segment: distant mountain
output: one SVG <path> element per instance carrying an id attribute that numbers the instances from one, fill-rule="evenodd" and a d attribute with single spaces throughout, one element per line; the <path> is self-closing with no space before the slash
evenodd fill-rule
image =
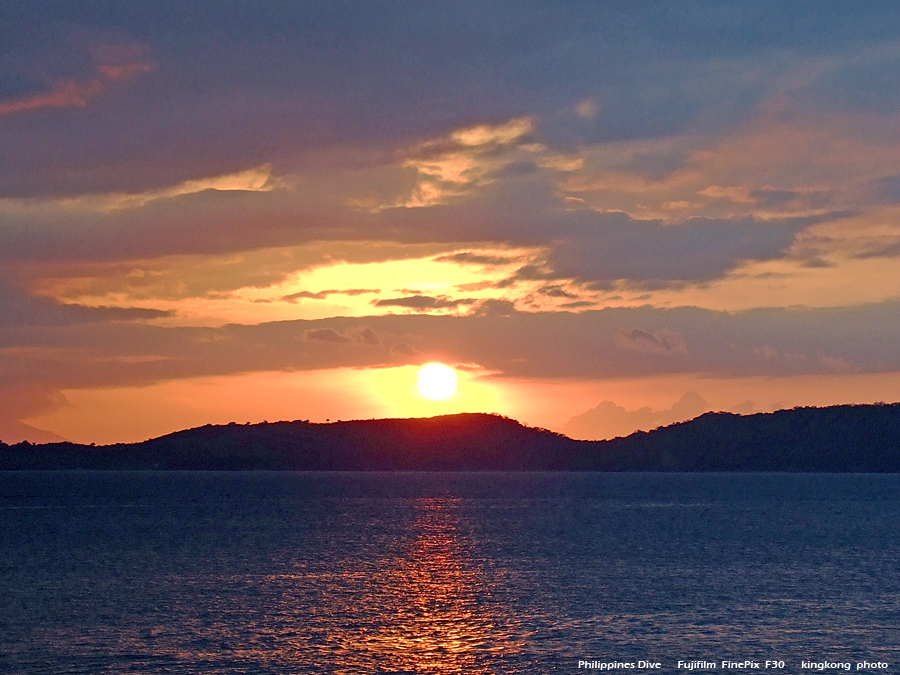
<path id="1" fill-rule="evenodd" d="M 16 443 L 27 440 L 33 443 L 51 443 L 64 442 L 66 439 L 56 434 L 40 429 L 31 426 L 16 420 L 0 420 L 0 438 L 4 439 L 9 443 Z"/>
<path id="2" fill-rule="evenodd" d="M 670 408 L 666 410 L 654 410 L 649 407 L 643 407 L 637 410 L 629 411 L 611 401 L 604 401 L 595 407 L 579 415 L 573 417 L 560 430 L 567 436 L 577 439 L 609 439 L 620 436 L 625 436 L 637 430 L 647 430 L 692 419 L 710 410 L 711 406 L 697 392 L 689 391 Z"/>
<path id="3" fill-rule="evenodd" d="M 578 441 L 501 416 L 474 413 L 425 418 L 365 420 L 321 424 L 304 421 L 198 427 L 142 442 L 95 447 L 68 443 L 0 445 L 0 469 L 85 469 L 377 471 L 521 471 L 525 470 L 660 471 L 900 472 L 900 403 L 797 409 L 745 416 L 729 413 L 707 413 L 693 420 L 608 441 Z"/>

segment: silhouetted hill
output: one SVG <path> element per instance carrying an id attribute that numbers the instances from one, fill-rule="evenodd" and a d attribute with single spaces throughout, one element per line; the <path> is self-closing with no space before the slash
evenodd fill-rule
<path id="1" fill-rule="evenodd" d="M 323 424 L 301 421 L 240 425 L 206 426 L 174 433 L 139 443 L 95 447 L 66 443 L 31 445 L 24 443 L 3 447 L 0 468 L 190 469 L 231 470 L 260 469 L 283 470 L 493 470 L 566 469 L 572 450 L 579 442 L 549 431 L 525 427 L 514 420 L 495 415 L 479 414 L 461 414 L 427 418 L 362 420 Z"/>
<path id="2" fill-rule="evenodd" d="M 426 471 L 511 470 L 900 472 L 900 403 L 795 409 L 745 416 L 728 413 L 708 413 L 691 421 L 608 441 L 578 441 L 542 429 L 530 428 L 503 416 L 471 413 L 427 418 L 366 420 L 319 424 L 302 421 L 239 425 L 208 426 L 182 431 L 139 443 L 95 447 L 66 443 L 0 445 L 0 469 L 319 470 L 422 470 Z"/>

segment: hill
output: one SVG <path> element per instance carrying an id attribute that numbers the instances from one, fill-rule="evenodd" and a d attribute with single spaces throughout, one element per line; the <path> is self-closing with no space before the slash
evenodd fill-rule
<path id="1" fill-rule="evenodd" d="M 0 445 L 0 469 L 272 470 L 397 471 L 520 471 L 524 470 L 627 471 L 780 471 L 803 472 L 900 472 L 900 403 L 793 409 L 745 416 L 728 413 L 708 413 L 693 420 L 608 441 L 578 441 L 501 416 L 472 413 L 428 418 L 361 420 L 323 424 L 301 421 L 240 425 L 208 425 L 141 442 L 97 447 L 66 443 Z"/>

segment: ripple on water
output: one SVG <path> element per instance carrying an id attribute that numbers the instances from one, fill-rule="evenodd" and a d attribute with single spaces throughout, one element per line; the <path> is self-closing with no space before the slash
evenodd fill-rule
<path id="1" fill-rule="evenodd" d="M 517 475 L 75 474 L 0 474 L 0 579 L 0 671 L 15 673 L 471 673 L 498 674 L 575 672 L 578 659 L 689 658 L 742 653 L 807 659 L 812 652 L 834 659 L 872 657 L 897 663 L 900 640 L 900 489 L 898 477 Z"/>

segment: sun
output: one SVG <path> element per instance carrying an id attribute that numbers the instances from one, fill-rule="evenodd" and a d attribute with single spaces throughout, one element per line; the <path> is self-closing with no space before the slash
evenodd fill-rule
<path id="1" fill-rule="evenodd" d="M 458 379 L 455 371 L 449 366 L 439 363 L 431 363 L 422 367 L 419 372 L 418 381 L 419 390 L 427 398 L 433 400 L 445 400 L 454 394 L 457 388 Z"/>

